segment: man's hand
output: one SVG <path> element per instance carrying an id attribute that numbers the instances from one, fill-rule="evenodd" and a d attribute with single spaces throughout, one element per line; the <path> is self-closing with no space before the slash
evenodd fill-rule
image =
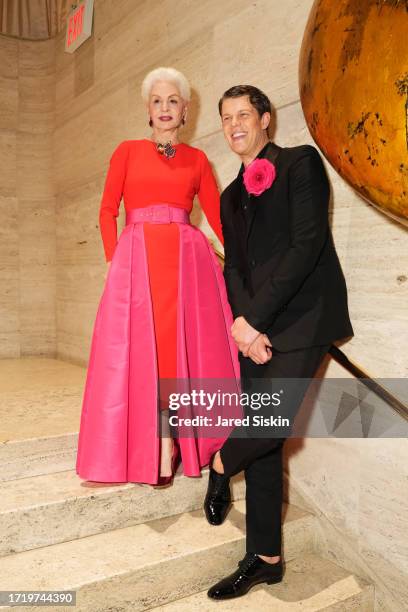
<path id="1" fill-rule="evenodd" d="M 238 316 L 231 327 L 232 336 L 237 345 L 239 351 L 241 351 L 245 357 L 247 357 L 249 348 L 252 343 L 260 334 L 257 330 L 252 327 L 245 319 L 243 316 Z"/>
<path id="2" fill-rule="evenodd" d="M 272 345 L 268 338 L 265 334 L 260 334 L 254 341 L 249 348 L 248 355 L 255 363 L 259 365 L 267 363 L 272 357 Z"/>

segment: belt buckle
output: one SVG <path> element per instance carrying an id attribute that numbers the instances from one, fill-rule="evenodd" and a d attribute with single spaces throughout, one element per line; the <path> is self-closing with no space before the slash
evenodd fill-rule
<path id="1" fill-rule="evenodd" d="M 150 206 L 148 206 L 144 212 L 143 215 L 145 219 L 144 220 L 150 223 L 154 223 L 155 221 L 155 214 L 154 207 Z"/>
<path id="2" fill-rule="evenodd" d="M 157 205 L 155 208 L 155 212 L 157 212 L 157 217 L 159 222 L 164 223 L 171 223 L 172 220 L 171 215 L 171 211 L 168 205 L 164 204 L 160 204 L 162 205 Z"/>
<path id="3" fill-rule="evenodd" d="M 157 223 L 155 207 L 153 206 L 148 206 L 145 213 L 146 221 L 149 223 Z"/>

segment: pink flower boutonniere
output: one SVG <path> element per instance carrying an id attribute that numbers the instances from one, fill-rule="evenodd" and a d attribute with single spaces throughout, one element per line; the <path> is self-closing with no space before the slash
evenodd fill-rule
<path id="1" fill-rule="evenodd" d="M 265 190 L 270 188 L 276 177 L 276 173 L 275 164 L 264 158 L 255 158 L 247 167 L 243 175 L 243 182 L 248 193 L 252 195 L 258 196 L 264 192 Z"/>

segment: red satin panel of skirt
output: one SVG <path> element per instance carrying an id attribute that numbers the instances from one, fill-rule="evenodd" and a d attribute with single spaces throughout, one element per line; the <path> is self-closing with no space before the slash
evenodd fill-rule
<path id="1" fill-rule="evenodd" d="M 147 257 L 156 342 L 159 378 L 177 378 L 177 355 L 176 351 L 177 333 L 177 306 L 179 275 L 179 228 L 177 223 L 165 224 L 151 224 L 145 223 L 143 226 Z"/>

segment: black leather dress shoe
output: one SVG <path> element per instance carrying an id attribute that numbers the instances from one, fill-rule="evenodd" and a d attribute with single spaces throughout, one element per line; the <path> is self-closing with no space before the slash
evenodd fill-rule
<path id="1" fill-rule="evenodd" d="M 230 478 L 218 473 L 210 466 L 209 474 L 209 478 L 207 491 L 204 503 L 205 514 L 208 522 L 213 525 L 218 525 L 222 524 L 231 505 Z"/>
<path id="2" fill-rule="evenodd" d="M 207 593 L 210 598 L 218 600 L 235 598 L 246 594 L 255 585 L 265 582 L 268 584 L 277 583 L 282 580 L 283 574 L 282 559 L 275 563 L 269 563 L 263 560 L 255 553 L 246 553 L 245 557 L 238 563 L 239 569 L 210 588 Z"/>

